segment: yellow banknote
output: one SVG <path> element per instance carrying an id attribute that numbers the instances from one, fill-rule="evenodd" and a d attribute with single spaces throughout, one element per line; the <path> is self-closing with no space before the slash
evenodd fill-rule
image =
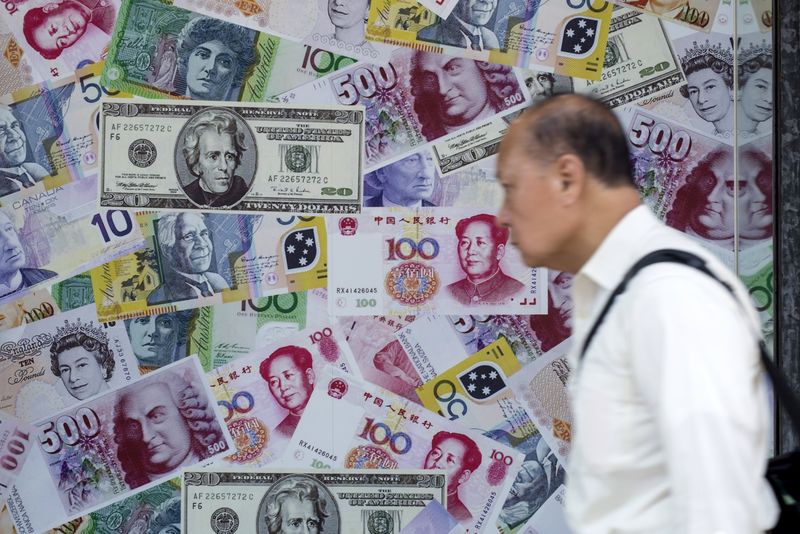
<path id="1" fill-rule="evenodd" d="M 548 2 L 500 0 L 482 10 L 470 8 L 471 2 L 460 2 L 446 18 L 441 18 L 412 0 L 372 0 L 366 35 L 369 40 L 397 46 L 404 46 L 424 51 L 551 72 L 561 75 L 599 80 L 603 66 L 613 4 L 601 0 L 553 0 Z"/>

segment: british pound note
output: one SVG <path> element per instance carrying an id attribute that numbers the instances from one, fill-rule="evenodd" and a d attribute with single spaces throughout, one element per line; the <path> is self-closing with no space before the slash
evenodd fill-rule
<path id="1" fill-rule="evenodd" d="M 290 532 L 395 534 L 431 502 L 445 500 L 445 476 L 443 471 L 428 472 L 415 469 L 404 469 L 390 472 L 374 470 L 357 471 L 340 469 L 319 471 L 305 470 L 229 470 L 220 466 L 211 468 L 184 470 L 182 483 L 183 532 L 206 532 L 210 526 L 214 532 L 234 532 L 240 524 L 247 532 L 261 534 Z M 223 501 L 217 497 L 222 495 L 231 496 Z"/>
<path id="2" fill-rule="evenodd" d="M 352 1 L 334 0 L 274 0 L 258 2 L 254 0 L 177 0 L 174 4 L 197 12 L 212 16 L 224 15 L 227 20 L 258 30 L 270 32 L 278 36 L 301 42 L 307 47 L 324 52 L 339 54 L 369 63 L 383 63 L 393 47 L 366 40 L 365 32 L 366 23 L 369 10 L 369 2 L 365 0 Z"/>
<path id="3" fill-rule="evenodd" d="M 349 348 L 337 328 L 323 325 L 319 330 L 308 329 L 255 350 L 209 372 L 208 381 L 217 400 L 218 411 L 224 418 L 235 444 L 236 452 L 220 462 L 229 467 L 260 468 L 275 463 L 280 459 L 318 384 L 318 377 L 325 365 L 334 365 L 345 372 L 360 376 Z"/>
<path id="4" fill-rule="evenodd" d="M 0 410 L 0 502 L 5 502 L 6 495 L 19 475 L 23 467 L 33 445 L 34 429 L 30 424 Z"/>
<path id="5" fill-rule="evenodd" d="M 602 72 L 612 4 L 601 0 L 554 0 L 549 2 L 502 0 L 487 2 L 459 1 L 448 17 L 439 17 L 413 0 L 374 0 L 371 5 L 366 38 L 374 41 L 499 64 L 550 71 L 557 74 L 599 80 Z M 465 23 L 474 30 L 462 32 Z"/>
<path id="6" fill-rule="evenodd" d="M 340 106 L 322 107 L 293 107 L 271 104 L 228 104 L 174 100 L 144 103 L 139 100 L 116 100 L 102 104 L 101 122 L 105 137 L 103 142 L 100 206 L 145 209 L 262 212 L 356 213 L 360 211 L 364 111 L 357 108 Z"/>
<path id="7" fill-rule="evenodd" d="M 717 13 L 720 8 L 721 0 L 675 0 L 664 2 L 657 0 L 613 0 L 616 4 L 638 10 L 650 16 L 654 16 L 666 21 L 687 26 L 697 31 L 710 31 L 717 17 Z"/>
<path id="8" fill-rule="evenodd" d="M 354 59 L 236 24 L 217 9 L 212 17 L 157 0 L 124 0 L 121 5 L 119 20 L 111 44 L 102 81 L 108 87 L 150 98 L 169 98 L 182 97 L 200 100 L 261 102 L 339 68 L 354 63 Z"/>
<path id="9" fill-rule="evenodd" d="M 574 77 L 574 92 L 587 94 L 613 108 L 650 97 L 676 87 L 685 81 L 677 58 L 670 45 L 670 41 L 659 19 L 640 12 L 615 6 L 609 31 L 604 68 L 601 80 L 588 80 Z M 647 46 L 640 45 L 647 42 Z"/>
<path id="10" fill-rule="evenodd" d="M 546 283 L 542 278 L 543 270 L 525 267 L 516 248 L 509 243 L 507 229 L 496 226 L 496 216 L 475 210 L 441 208 L 436 210 L 398 210 L 385 213 L 381 216 L 338 217 L 329 220 L 330 263 L 329 310 L 332 315 L 381 315 L 493 313 L 518 314 L 543 313 L 546 309 Z"/>
<path id="11" fill-rule="evenodd" d="M 141 233 L 127 211 L 97 209 L 97 181 L 93 177 L 43 192 L 21 192 L 0 200 L 0 225 L 3 229 L 0 245 L 7 256 L 7 267 L 0 277 L 0 304 L 21 298 L 31 291 L 72 276 L 140 248 L 143 242 Z"/>
<path id="12" fill-rule="evenodd" d="M 529 105 L 530 97 L 518 75 L 511 67 L 463 58 L 448 57 L 428 51 L 399 48 L 394 50 L 386 63 L 353 65 L 280 95 L 280 102 L 293 105 L 363 105 L 366 111 L 365 152 L 365 169 L 369 170 L 414 151 L 426 143 L 448 136 L 469 127 L 473 127 Z"/>
<path id="13" fill-rule="evenodd" d="M 444 418 L 386 390 L 366 383 L 328 365 L 317 377 L 319 381 L 282 459 L 282 465 L 290 467 L 412 469 L 446 469 L 448 484 L 446 508 L 469 533 L 495 532 L 495 525 L 503 503 L 511 490 L 512 483 L 522 464 L 523 455 L 509 447 L 484 437 L 481 433 Z"/>
<path id="14" fill-rule="evenodd" d="M 45 534 L 117 534 L 121 533 L 144 534 L 154 533 L 163 534 L 176 534 L 180 533 L 181 509 L 181 501 L 180 496 L 181 486 L 179 478 L 174 478 L 106 506 L 100 509 L 69 521 L 49 531 Z"/>
<path id="15" fill-rule="evenodd" d="M 170 311 L 176 311 L 326 286 L 327 276 L 326 241 L 325 223 L 321 217 L 269 216 L 223 214 L 204 214 L 192 212 L 142 212 L 135 217 L 145 236 L 146 245 L 138 251 L 93 269 L 91 275 L 99 318 L 104 321 L 124 319 Z"/>
<path id="16" fill-rule="evenodd" d="M 104 59 L 110 43 L 120 5 L 119 0 L 102 0 L 94 2 L 86 0 L 63 0 L 57 3 L 46 0 L 31 0 L 25 1 L 13 0 L 5 3 L 5 8 L 0 15 L 11 30 L 16 41 L 33 70 L 45 81 L 67 77 L 86 64 Z"/>
<path id="17" fill-rule="evenodd" d="M 514 480 L 509 497 L 504 502 L 499 516 L 498 527 L 502 534 L 515 532 L 533 516 L 553 492 L 563 485 L 565 474 L 539 430 L 530 417 L 510 386 L 510 378 L 522 368 L 505 338 L 499 340 L 441 373 L 416 390 L 425 407 L 482 434 L 487 437 L 525 454 L 521 469 Z"/>
<path id="18" fill-rule="evenodd" d="M 567 386 L 570 370 L 566 357 L 565 347 L 560 347 L 544 355 L 532 363 L 524 367 L 510 379 L 509 384 L 525 407 L 528 414 L 536 426 L 544 435 L 560 462 L 565 462 L 570 450 L 572 419 L 570 410 Z"/>
<path id="19" fill-rule="evenodd" d="M 27 87 L 0 97 L 0 124 L 3 124 L 8 138 L 0 153 L 0 197 L 14 194 L 22 190 L 43 191 L 97 174 L 99 170 L 99 130 L 98 113 L 100 97 L 119 94 L 114 91 L 110 92 L 97 82 L 104 66 L 101 62 L 86 66 L 74 74 L 58 80 Z"/>
<path id="20" fill-rule="evenodd" d="M 27 294 L 22 298 L 0 305 L 0 332 L 4 331 L 50 317 L 60 312 L 60 309 L 50 294 L 46 289 L 40 289 Z"/>
<path id="21" fill-rule="evenodd" d="M 120 324 L 98 323 L 94 306 L 90 305 L 0 333 L 0 378 L 4 384 L 0 404 L 0 409 L 26 421 L 34 421 L 108 391 L 122 387 L 140 376 L 124 327 Z"/>
<path id="22" fill-rule="evenodd" d="M 20 534 L 30 534 L 59 525 L 165 481 L 179 474 L 181 468 L 214 461 L 232 451 L 232 442 L 222 419 L 215 413 L 214 401 L 197 358 L 189 358 L 158 370 L 119 390 L 110 392 L 39 420 L 36 424 L 36 445 L 8 499 L 9 509 Z M 36 513 L 44 499 L 48 504 L 48 514 Z"/>

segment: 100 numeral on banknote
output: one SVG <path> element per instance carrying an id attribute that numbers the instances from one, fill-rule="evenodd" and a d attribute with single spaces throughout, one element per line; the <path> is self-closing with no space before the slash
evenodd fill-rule
<path id="1" fill-rule="evenodd" d="M 104 132 L 101 205 L 113 207 L 145 207 L 149 209 L 167 209 L 353 213 L 361 209 L 361 155 L 364 137 L 364 113 L 362 109 L 339 106 L 317 107 L 291 107 L 266 104 L 231 104 L 172 101 L 145 103 L 130 100 L 104 103 L 101 118 Z"/>

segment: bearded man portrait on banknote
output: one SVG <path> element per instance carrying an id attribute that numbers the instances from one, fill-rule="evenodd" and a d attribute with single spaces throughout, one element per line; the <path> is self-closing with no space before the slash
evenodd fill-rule
<path id="1" fill-rule="evenodd" d="M 211 270 L 214 246 L 210 232 L 205 223 L 205 215 L 187 212 L 183 212 L 176 214 L 169 214 L 158 219 L 157 228 L 158 245 L 166 262 L 163 282 L 151 292 L 146 299 L 149 305 L 211 296 L 229 287 L 227 281 L 219 274 Z"/>
<path id="2" fill-rule="evenodd" d="M 417 39 L 439 44 L 479 50 L 499 49 L 500 45 L 497 37 L 493 31 L 486 27 L 493 16 L 497 7 L 497 0 L 459 0 L 450 15 L 445 19 L 441 19 L 434 24 L 421 29 L 417 34 Z"/>
<path id="3" fill-rule="evenodd" d="M 755 534 L 773 527 L 779 509 L 765 477 L 771 417 L 759 349 L 760 325 L 746 286 L 714 255 L 690 237 L 660 222 L 641 198 L 633 177 L 627 134 L 615 114 L 603 104 L 583 95 L 557 95 L 528 108 L 510 127 L 500 146 L 497 176 L 506 193 L 497 221 L 511 231 L 511 239 L 527 265 L 574 273 L 572 288 L 574 344 L 568 359 L 570 370 L 568 386 L 573 424 L 564 509 L 572 531 L 579 533 L 646 532 L 650 534 L 699 533 Z M 609 309 L 604 306 L 634 265 L 651 253 L 666 249 L 693 255 L 707 273 L 677 262 L 652 264 L 638 271 Z"/>

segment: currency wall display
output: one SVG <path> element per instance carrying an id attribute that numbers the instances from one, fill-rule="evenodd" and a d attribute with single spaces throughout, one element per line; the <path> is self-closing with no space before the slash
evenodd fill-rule
<path id="1" fill-rule="evenodd" d="M 632 176 L 642 201 L 662 222 L 688 235 L 736 270 L 750 292 L 768 342 L 774 337 L 772 11 L 766 0 L 32 0 L 8 0 L 0 14 L 0 478 L 0 532 L 19 534 L 335 533 L 394 534 L 569 534 L 564 505 L 574 430 L 568 392 L 574 363 L 572 274 L 526 266 L 511 233 L 497 222 L 506 193 L 497 178 L 497 153 L 510 126 L 527 108 L 557 94 L 578 92 L 604 102 L 618 117 L 629 145 Z"/>

